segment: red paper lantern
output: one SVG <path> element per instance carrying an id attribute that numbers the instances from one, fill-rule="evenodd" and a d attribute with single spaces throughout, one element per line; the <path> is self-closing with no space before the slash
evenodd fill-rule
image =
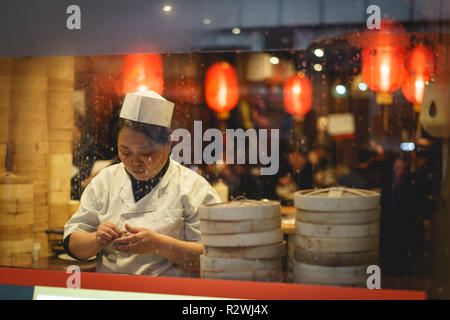
<path id="1" fill-rule="evenodd" d="M 298 116 L 302 116 L 308 112 L 311 108 L 312 102 L 312 88 L 310 80 L 306 76 L 305 74 L 300 72 L 296 75 L 291 77 L 284 83 L 283 90 L 283 95 L 285 110 L 290 114 Z"/>
<path id="2" fill-rule="evenodd" d="M 403 27 L 399 24 L 394 23 L 390 21 L 382 20 L 380 29 L 369 30 L 363 34 L 362 61 L 362 74 L 363 80 L 371 90 L 378 92 L 387 93 L 392 92 L 400 88 L 403 84 L 405 79 L 406 73 L 404 65 L 407 36 Z"/>
<path id="3" fill-rule="evenodd" d="M 402 92 L 407 100 L 415 104 L 422 104 L 425 87 L 425 82 L 429 80 L 434 71 L 434 53 L 421 44 L 410 51 L 408 56 L 406 65 L 407 67 L 407 77 L 404 85 L 402 88 Z"/>
<path id="4" fill-rule="evenodd" d="M 163 77 L 163 64 L 161 55 L 157 54 L 134 54 L 124 56 L 124 68 L 123 89 L 124 93 L 142 91 L 152 90 L 161 95 L 163 91 L 164 82 Z"/>
<path id="5" fill-rule="evenodd" d="M 235 107 L 239 99 L 239 94 L 237 74 L 235 68 L 230 64 L 226 62 L 216 62 L 207 70 L 205 80 L 205 97 L 207 105 L 213 110 L 217 112 L 227 112 Z"/>

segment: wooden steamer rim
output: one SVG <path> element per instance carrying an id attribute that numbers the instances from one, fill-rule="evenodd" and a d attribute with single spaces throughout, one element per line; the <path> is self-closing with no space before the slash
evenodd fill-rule
<path id="1" fill-rule="evenodd" d="M 244 247 L 257 246 L 278 243 L 283 241 L 283 236 L 282 229 L 273 230 L 261 232 L 244 233 L 230 234 L 201 234 L 201 240 L 202 244 L 206 246 L 221 247 Z"/>
<path id="2" fill-rule="evenodd" d="M 312 211 L 353 211 L 368 210 L 378 208 L 380 200 L 380 194 L 374 191 L 359 189 L 354 189 L 342 187 L 336 188 L 326 188 L 317 190 L 313 189 L 297 191 L 294 195 L 295 208 Z"/>
<path id="3" fill-rule="evenodd" d="M 308 251 L 303 249 L 297 246 L 294 251 L 294 259 L 298 262 L 314 265 L 329 266 L 346 266 L 365 265 L 378 264 L 379 254 L 378 249 L 369 251 L 359 252 L 348 252 L 344 253 L 330 252 L 325 253 L 321 252 Z"/>
<path id="4" fill-rule="evenodd" d="M 379 237 L 350 238 L 324 238 L 310 237 L 299 235 L 295 235 L 295 246 L 308 251 L 323 252 L 333 252 L 338 253 L 353 252 L 357 252 L 368 251 L 378 249 L 379 245 Z"/>
<path id="5" fill-rule="evenodd" d="M 311 211 L 300 209 L 296 209 L 296 219 L 303 222 L 315 223 L 338 224 L 353 225 L 369 223 L 381 220 L 380 219 L 380 207 L 368 210 L 360 211 L 327 211 L 323 212 L 319 211 Z"/>
<path id="6" fill-rule="evenodd" d="M 258 219 L 235 221 L 228 221 L 206 220 L 200 220 L 200 230 L 202 234 L 222 234 L 243 233 L 258 232 L 272 230 L 281 228 L 281 220 L 279 216 L 274 218 L 264 219 Z"/>
<path id="7" fill-rule="evenodd" d="M 268 271 L 264 270 L 256 271 L 246 271 L 224 272 L 219 272 L 204 270 L 200 270 L 200 277 L 202 278 L 213 279 L 217 279 L 249 281 L 264 281 L 283 282 L 283 276 L 281 271 Z"/>
<path id="8" fill-rule="evenodd" d="M 242 259 L 234 258 L 236 259 L 224 258 L 212 258 L 204 255 L 200 255 L 200 268 L 205 271 L 222 272 L 252 271 L 270 271 L 272 270 L 281 271 L 282 262 L 280 258 L 270 259 Z"/>
<path id="9" fill-rule="evenodd" d="M 295 224 L 295 230 L 297 235 L 301 235 L 310 237 L 329 238 L 359 238 L 379 236 L 379 228 L 380 230 L 379 222 L 369 223 L 371 224 L 345 225 L 317 224 L 303 222 L 296 219 Z"/>
<path id="10" fill-rule="evenodd" d="M 204 205 L 199 207 L 199 218 L 204 220 L 223 221 L 236 221 L 260 219 L 268 219 L 280 216 L 281 208 L 279 202 L 273 201 L 261 201 L 245 199 L 239 197 L 230 202 Z M 243 215 L 242 209 L 246 209 Z"/>
<path id="11" fill-rule="evenodd" d="M 306 283 L 331 284 L 341 285 L 360 284 L 364 284 L 369 275 L 366 273 L 368 265 L 351 266 L 333 267 L 312 265 L 300 262 L 294 261 L 293 267 L 294 271 L 295 282 Z"/>
<path id="12" fill-rule="evenodd" d="M 278 258 L 284 256 L 286 253 L 286 247 L 285 243 L 278 243 L 274 244 L 266 245 L 262 246 L 242 247 L 216 247 L 204 246 L 204 255 L 213 258 L 230 258 L 253 259 L 261 259 Z"/>

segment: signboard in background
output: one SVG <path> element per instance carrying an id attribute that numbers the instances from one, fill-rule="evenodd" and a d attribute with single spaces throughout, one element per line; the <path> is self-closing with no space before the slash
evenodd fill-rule
<path id="1" fill-rule="evenodd" d="M 354 115 L 351 113 L 341 113 L 337 114 L 332 114 L 328 115 L 326 131 L 332 137 L 336 139 L 353 139 L 355 132 L 355 126 Z"/>

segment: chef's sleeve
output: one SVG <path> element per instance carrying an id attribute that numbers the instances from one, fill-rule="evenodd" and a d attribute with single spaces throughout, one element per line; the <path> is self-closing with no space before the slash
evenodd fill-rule
<path id="1" fill-rule="evenodd" d="M 215 190 L 207 181 L 202 178 L 195 182 L 189 195 L 185 200 L 183 204 L 184 208 L 184 220 L 185 218 L 184 229 L 185 241 L 197 241 L 197 242 L 201 240 L 200 223 L 198 214 L 198 210 L 201 205 L 205 204 L 220 203 L 221 199 Z"/>
<path id="2" fill-rule="evenodd" d="M 76 213 L 67 221 L 64 227 L 64 239 L 74 232 L 79 231 L 94 232 L 97 228 L 100 223 L 99 220 L 99 215 L 103 207 L 101 199 L 99 196 L 100 193 L 98 180 L 94 178 L 88 185 L 84 191 L 81 197 L 80 202 L 80 206 Z"/>

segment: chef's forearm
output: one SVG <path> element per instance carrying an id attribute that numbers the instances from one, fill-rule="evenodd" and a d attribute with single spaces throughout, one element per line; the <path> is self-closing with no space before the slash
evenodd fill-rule
<path id="1" fill-rule="evenodd" d="M 158 239 L 155 242 L 154 251 L 161 256 L 189 271 L 200 271 L 200 264 L 199 262 L 200 256 L 203 252 L 203 245 L 199 242 L 194 242 L 184 241 L 177 239 L 164 235 L 159 235 Z"/>
<path id="2" fill-rule="evenodd" d="M 79 260 L 84 260 L 96 255 L 102 248 L 98 244 L 96 241 L 96 233 L 94 232 L 90 233 L 85 231 L 78 231 L 73 233 L 72 233 L 70 238 L 69 245 L 70 252 Z"/>

